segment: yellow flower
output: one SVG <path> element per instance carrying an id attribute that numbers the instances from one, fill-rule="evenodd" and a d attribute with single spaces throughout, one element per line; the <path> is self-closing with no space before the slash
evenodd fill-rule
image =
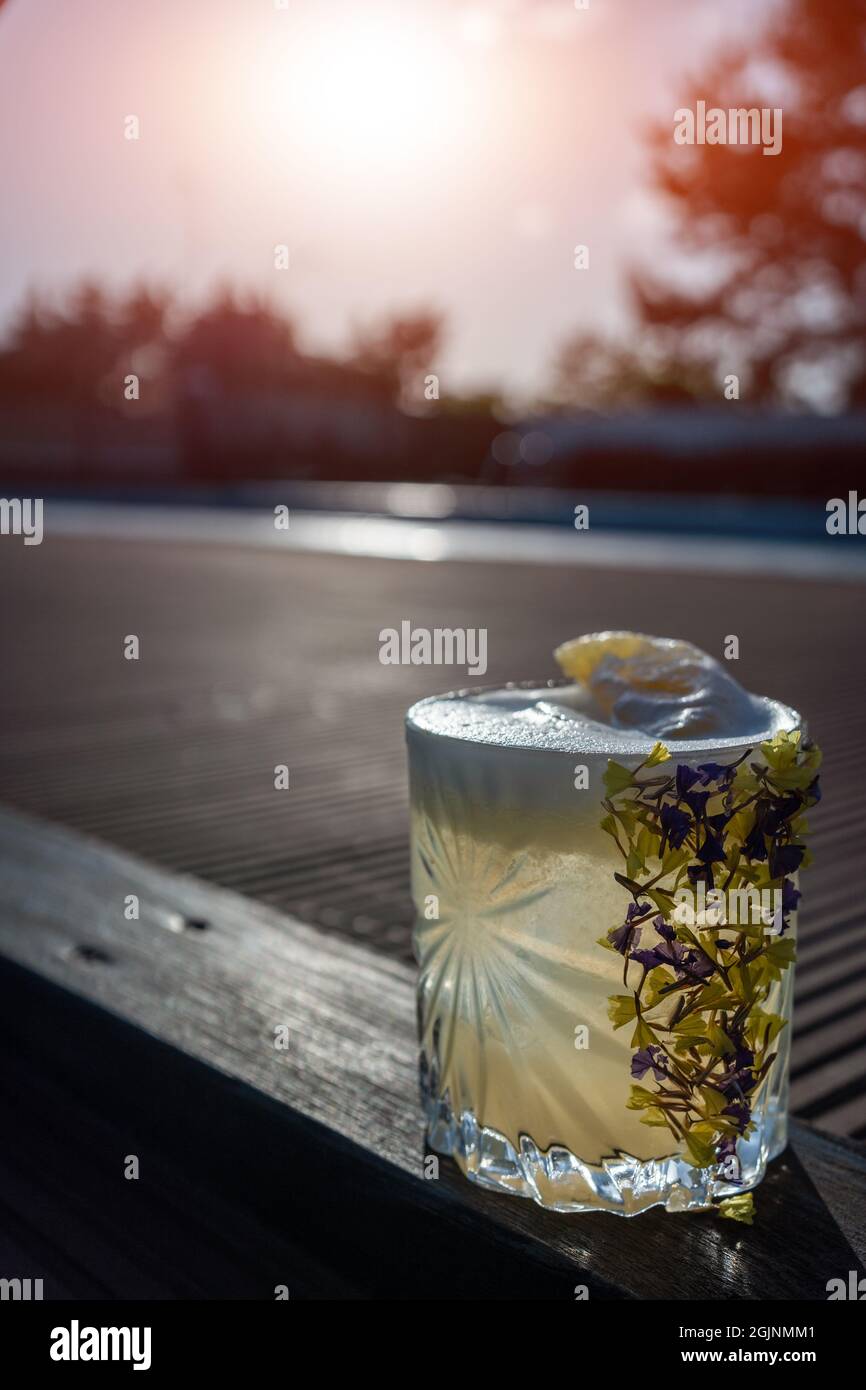
<path id="1" fill-rule="evenodd" d="M 752 1226 L 754 1217 L 754 1203 L 753 1194 L 749 1192 L 725 1199 L 719 1204 L 719 1215 L 724 1218 L 731 1219 Z"/>

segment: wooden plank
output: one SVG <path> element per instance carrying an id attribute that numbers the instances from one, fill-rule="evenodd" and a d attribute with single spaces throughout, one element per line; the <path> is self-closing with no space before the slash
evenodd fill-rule
<path id="1" fill-rule="evenodd" d="M 852 1019 L 852 1037 L 860 1030 L 863 1012 L 863 1004 L 866 987 L 862 978 L 856 977 L 832 986 L 828 984 L 822 993 L 811 994 L 804 1002 L 795 1002 L 794 1026 L 795 1036 L 801 1036 L 827 1021 L 845 1016 Z"/>
<path id="2" fill-rule="evenodd" d="M 850 1135 L 856 1129 L 862 1130 L 860 1115 L 862 1103 L 861 1096 L 833 1104 L 830 1109 L 821 1108 L 821 1127 L 827 1134 L 841 1137 Z"/>
<path id="3" fill-rule="evenodd" d="M 596 1214 L 568 1218 L 471 1187 L 444 1161 L 438 1181 L 423 1180 L 423 1134 L 416 1096 L 413 973 L 407 967 L 191 878 L 177 877 L 63 829 L 3 811 L 0 815 L 0 1029 L 18 1061 L 2 1087 L 21 1120 L 21 1153 L 7 1152 L 6 1162 L 57 1195 L 76 1169 L 75 1210 L 86 1216 L 122 1154 L 136 1153 L 153 1179 L 149 1196 L 134 1184 L 114 1193 L 98 1237 L 110 1245 L 108 1226 L 119 1223 L 118 1250 L 84 1273 L 114 1283 L 118 1296 L 165 1264 L 182 1227 L 187 1251 L 174 1279 L 174 1297 L 238 1285 L 249 1298 L 282 1268 L 285 1280 L 313 1298 L 331 1289 L 395 1297 L 573 1297 L 574 1285 L 586 1283 L 595 1297 L 825 1298 L 826 1280 L 855 1267 L 866 1220 L 866 1177 L 861 1156 L 795 1127 L 795 1142 L 760 1187 L 760 1223 L 748 1230 L 710 1216 L 676 1217 L 655 1210 L 631 1222 Z M 284 1245 L 234 1274 L 244 1231 L 277 1233 Z M 54 1114 L 58 1132 L 76 1131 L 78 1113 L 88 1117 L 71 1158 L 47 1134 L 39 1148 L 39 1114 Z M 131 893 L 140 899 L 140 920 L 124 920 L 124 900 Z M 289 1050 L 274 1049 L 274 1028 L 289 1027 Z M 207 1259 L 214 1231 L 222 1240 L 220 1261 Z M 88 1243 L 78 1227 L 69 1237 L 78 1252 Z"/>
<path id="4" fill-rule="evenodd" d="M 236 1202 L 221 1197 L 204 1178 L 207 1165 L 199 1161 L 197 1177 L 154 1148 L 136 1113 L 141 1101 L 113 1094 L 105 1076 L 97 1094 L 72 1074 L 68 1065 L 50 1068 L 18 1048 L 15 1065 L 0 1076 L 0 1096 L 5 1132 L 15 1136 L 0 1161 L 0 1229 L 19 1229 L 19 1243 L 31 1258 L 10 1268 L 45 1279 L 46 1298 L 68 1296 L 99 1298 L 268 1298 L 290 1269 L 293 1296 L 356 1298 L 359 1292 L 314 1252 L 295 1243 L 288 1232 L 272 1229 Z M 24 995 L 42 1018 L 64 1019 L 49 1004 L 24 986 Z M 122 1172 L 131 1153 L 142 1164 L 139 1180 L 127 1181 Z M 155 1078 L 139 1077 L 128 1067 L 127 1082 L 153 1093 Z M 204 1158 L 207 1150 L 202 1143 L 190 1150 Z M 121 1037 L 110 1029 L 115 1046 Z"/>
<path id="5" fill-rule="evenodd" d="M 833 987 L 836 983 L 866 976 L 866 941 L 861 939 L 857 946 L 849 949 L 839 949 L 837 953 L 818 963 L 810 963 L 797 977 L 797 995 L 805 1002 L 816 996 L 822 995 L 826 989 Z"/>
<path id="6" fill-rule="evenodd" d="M 792 1070 L 792 1076 L 804 1074 L 812 1068 L 823 1064 L 837 1055 L 852 1051 L 866 1043 L 866 1017 L 862 1016 L 853 1023 L 850 1018 L 833 1018 L 826 1025 L 816 1028 L 802 1036 L 797 1035 L 795 1010 L 795 1036 L 799 1037 L 796 1052 L 796 1064 Z"/>
<path id="7" fill-rule="evenodd" d="M 801 707 L 825 751 L 825 800 L 813 817 L 815 861 L 803 883 L 801 987 L 808 993 L 810 969 L 846 962 L 866 936 L 862 894 L 848 867 L 857 853 L 864 764 L 861 711 L 866 652 L 850 639 L 862 621 L 863 589 L 849 585 L 766 577 L 583 569 L 577 586 L 570 567 L 416 562 L 251 550 L 239 545 L 63 538 L 48 532 L 40 551 L 0 545 L 0 589 L 16 598 L 0 608 L 0 646 L 7 662 L 0 697 L 0 787 L 4 800 L 93 834 L 175 870 L 192 872 L 368 944 L 411 964 L 403 714 L 412 700 L 466 679 L 459 669 L 380 666 L 377 633 L 407 615 L 418 625 L 488 629 L 489 682 L 554 674 L 550 651 L 567 633 L 624 625 L 686 637 L 717 653 L 736 613 L 742 681 Z M 134 630 L 143 640 L 140 662 L 122 660 L 121 635 Z M 273 766 L 291 764 L 292 794 L 273 792 Z M 850 1110 L 851 1131 L 866 1127 L 866 1087 L 860 1110 Z M 835 946 L 826 932 L 842 923 L 851 932 Z M 796 610 L 798 640 L 791 642 L 790 614 Z M 822 953 L 808 961 L 809 943 L 821 943 Z"/>
<path id="8" fill-rule="evenodd" d="M 804 1074 L 793 1079 L 791 1087 L 792 1103 L 799 1109 L 807 1112 L 825 1098 L 847 1088 L 860 1087 L 866 1071 L 866 1044 L 835 1057 L 821 1066 L 812 1068 Z"/>

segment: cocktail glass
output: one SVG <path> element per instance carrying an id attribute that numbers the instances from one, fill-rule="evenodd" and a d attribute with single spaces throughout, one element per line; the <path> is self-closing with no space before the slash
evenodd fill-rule
<path id="1" fill-rule="evenodd" d="M 605 1210 L 629 1216 L 661 1204 L 671 1211 L 701 1208 L 752 1188 L 785 1145 L 797 868 L 802 858 L 797 816 L 818 796 L 799 714 L 773 701 L 761 701 L 756 726 L 736 735 L 658 740 L 643 732 L 608 729 L 582 715 L 573 683 L 472 690 L 421 701 L 407 715 L 422 1093 L 431 1147 L 453 1158 L 469 1179 L 561 1211 Z M 774 892 L 770 913 L 749 895 L 747 922 L 730 925 L 732 914 L 701 907 L 706 893 L 750 881 Z M 716 859 L 705 864 L 699 852 L 716 833 Z M 664 858 L 680 867 L 662 876 Z M 679 881 L 678 899 L 663 893 Z"/>

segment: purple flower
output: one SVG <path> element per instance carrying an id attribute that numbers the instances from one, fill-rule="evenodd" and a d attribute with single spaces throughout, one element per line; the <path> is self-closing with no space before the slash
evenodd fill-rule
<path id="1" fill-rule="evenodd" d="M 717 1157 L 719 1162 L 723 1163 L 727 1158 L 736 1156 L 737 1138 L 733 1135 L 725 1135 L 717 1147 Z M 735 1178 L 728 1178 L 728 1181 L 740 1182 L 739 1176 Z"/>
<path id="2" fill-rule="evenodd" d="M 747 1103 L 743 1102 L 738 1102 L 725 1108 L 722 1112 L 722 1114 L 732 1119 L 740 1133 L 743 1133 L 749 1124 L 751 1117 L 751 1110 Z"/>
<path id="3" fill-rule="evenodd" d="M 817 775 L 806 789 L 806 796 L 816 803 L 820 802 L 822 795 L 819 778 Z"/>
<path id="4" fill-rule="evenodd" d="M 708 834 L 703 845 L 696 853 L 696 857 L 705 865 L 709 865 L 715 862 L 724 862 L 726 858 L 723 846 L 719 838 L 711 834 Z"/>
<path id="5" fill-rule="evenodd" d="M 686 793 L 683 798 L 690 808 L 696 819 L 701 819 L 704 817 L 706 806 L 711 793 L 704 791 L 692 791 Z"/>
<path id="6" fill-rule="evenodd" d="M 772 802 L 764 817 L 763 826 L 764 833 L 772 837 L 777 835 L 786 821 L 800 810 L 802 805 L 801 799 L 796 793 L 776 799 Z"/>
<path id="7" fill-rule="evenodd" d="M 625 921 L 620 927 L 611 929 L 608 933 L 608 940 L 617 952 L 624 955 L 628 953 L 639 933 L 639 927 L 634 925 L 634 919 L 646 915 L 652 910 L 650 904 L 633 902 L 628 907 Z"/>
<path id="8" fill-rule="evenodd" d="M 740 1043 L 736 1049 L 734 1056 L 734 1062 L 739 1070 L 750 1069 L 754 1064 L 755 1059 L 754 1052 Z"/>
<path id="9" fill-rule="evenodd" d="M 714 964 L 702 950 L 689 948 L 677 941 L 664 940 L 656 947 L 633 952 L 631 958 L 643 965 L 649 970 L 659 966 L 672 967 L 678 975 L 694 975 L 705 977 L 713 972 Z"/>
<path id="10" fill-rule="evenodd" d="M 691 820 L 687 813 L 670 804 L 666 804 L 661 807 L 661 823 L 664 841 L 673 849 L 681 847 L 691 827 Z"/>
<path id="11" fill-rule="evenodd" d="M 696 885 L 700 882 L 703 881 L 708 889 L 714 888 L 714 879 L 711 865 L 696 864 L 687 866 L 687 877 L 692 885 Z"/>
<path id="12" fill-rule="evenodd" d="M 660 1046 L 651 1044 L 647 1048 L 639 1050 L 632 1058 L 631 1069 L 632 1077 L 639 1080 L 644 1077 L 648 1070 L 652 1070 L 655 1079 L 659 1081 L 665 1081 L 667 1074 L 660 1060 L 663 1055 L 663 1050 Z"/>
<path id="13" fill-rule="evenodd" d="M 664 940 L 654 947 L 641 949 L 632 953 L 632 958 L 642 964 L 649 970 L 661 965 L 672 966 L 678 970 L 685 955 L 685 947 L 676 941 L 672 942 Z"/>
<path id="14" fill-rule="evenodd" d="M 767 858 L 767 850 L 760 819 L 758 818 L 743 845 L 744 853 L 749 860 L 764 862 Z"/>
<path id="15" fill-rule="evenodd" d="M 637 930 L 627 922 L 618 928 L 612 928 L 608 933 L 608 940 L 617 952 L 625 956 L 630 949 Z"/>
<path id="16" fill-rule="evenodd" d="M 709 956 L 699 948 L 687 952 L 684 962 L 688 967 L 688 973 L 695 974 L 705 977 L 713 973 L 715 967 L 713 962 Z"/>
<path id="17" fill-rule="evenodd" d="M 671 964 L 670 960 L 661 954 L 662 947 L 657 947 L 653 948 L 644 948 L 631 952 L 630 959 L 643 965 L 647 970 L 651 970 L 662 964 Z"/>
<path id="18" fill-rule="evenodd" d="M 714 781 L 720 781 L 729 782 L 733 775 L 734 769 L 733 765 L 724 765 L 710 762 L 699 766 L 697 770 L 700 775 L 702 782 L 705 786 Z"/>
<path id="19" fill-rule="evenodd" d="M 735 1038 L 730 1038 L 735 1047 L 734 1055 L 730 1057 L 728 1068 L 723 1076 L 712 1082 L 732 1103 L 742 1101 L 744 1097 L 754 1086 L 754 1078 L 752 1070 L 755 1060 L 753 1051 Z"/>
<path id="20" fill-rule="evenodd" d="M 693 769 L 686 765 L 680 764 L 676 770 L 676 790 L 678 798 L 684 798 L 686 794 L 700 778 L 700 774 L 698 770 Z"/>
<path id="21" fill-rule="evenodd" d="M 770 874 L 772 879 L 796 872 L 802 861 L 805 851 L 805 846 L 796 844 L 774 845 L 770 855 Z"/>
<path id="22" fill-rule="evenodd" d="M 801 897 L 801 893 L 795 887 L 791 879 L 785 877 L 782 882 L 781 897 L 781 909 L 775 913 L 774 923 L 781 917 L 780 936 L 790 927 L 789 914 L 796 909 Z"/>
<path id="23" fill-rule="evenodd" d="M 673 942 L 676 937 L 675 929 L 666 922 L 663 916 L 658 915 L 652 919 L 652 924 L 659 935 L 669 942 Z"/>

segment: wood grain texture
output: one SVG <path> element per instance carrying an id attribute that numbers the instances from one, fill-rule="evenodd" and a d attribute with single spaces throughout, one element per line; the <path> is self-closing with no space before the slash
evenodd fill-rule
<path id="1" fill-rule="evenodd" d="M 719 655 L 726 633 L 740 636 L 739 680 L 802 709 L 825 752 L 824 800 L 812 818 L 815 861 L 804 879 L 793 1043 L 792 1112 L 837 1133 L 866 1139 L 866 1075 L 863 1068 L 866 916 L 858 874 L 866 752 L 861 731 L 866 648 L 855 639 L 863 624 L 863 586 L 780 577 L 564 566 L 445 561 L 434 563 L 260 550 L 243 545 L 62 537 L 47 527 L 43 546 L 0 545 L 0 643 L 4 664 L 0 693 L 0 795 L 6 803 L 98 836 L 173 871 L 194 874 L 411 964 L 404 713 L 412 701 L 468 679 L 461 668 L 382 666 L 378 632 L 408 616 L 417 626 L 487 629 L 490 682 L 555 675 L 551 650 L 570 633 L 622 627 L 681 636 Z M 127 632 L 141 636 L 142 660 L 124 661 L 121 642 Z M 291 794 L 274 792 L 273 768 L 284 762 L 291 767 Z"/>
<path id="2" fill-rule="evenodd" d="M 58 827 L 0 810 L 0 1038 L 7 1057 L 0 1090 L 9 1117 L 0 1171 L 24 1229 L 1 1223 L 19 1247 L 26 1234 L 56 1248 L 57 1286 L 126 1297 L 270 1297 L 277 1281 L 308 1297 L 572 1298 L 575 1285 L 586 1284 L 594 1298 L 825 1298 L 826 1281 L 856 1267 L 866 1225 L 866 1162 L 861 1152 L 795 1127 L 793 1144 L 759 1189 L 760 1222 L 751 1230 L 709 1216 L 673 1217 L 657 1210 L 630 1222 L 600 1214 L 566 1218 L 471 1186 L 445 1161 L 437 1181 L 422 1178 L 424 1147 L 416 1090 L 413 973 L 408 967 L 197 880 L 176 876 Z M 142 1183 L 121 1180 L 122 1159 L 132 1152 L 142 1159 Z M 291 1032 L 289 1050 L 274 1049 L 274 1029 L 285 1023 Z M 124 920 L 124 899 L 139 896 L 140 921 Z"/>

